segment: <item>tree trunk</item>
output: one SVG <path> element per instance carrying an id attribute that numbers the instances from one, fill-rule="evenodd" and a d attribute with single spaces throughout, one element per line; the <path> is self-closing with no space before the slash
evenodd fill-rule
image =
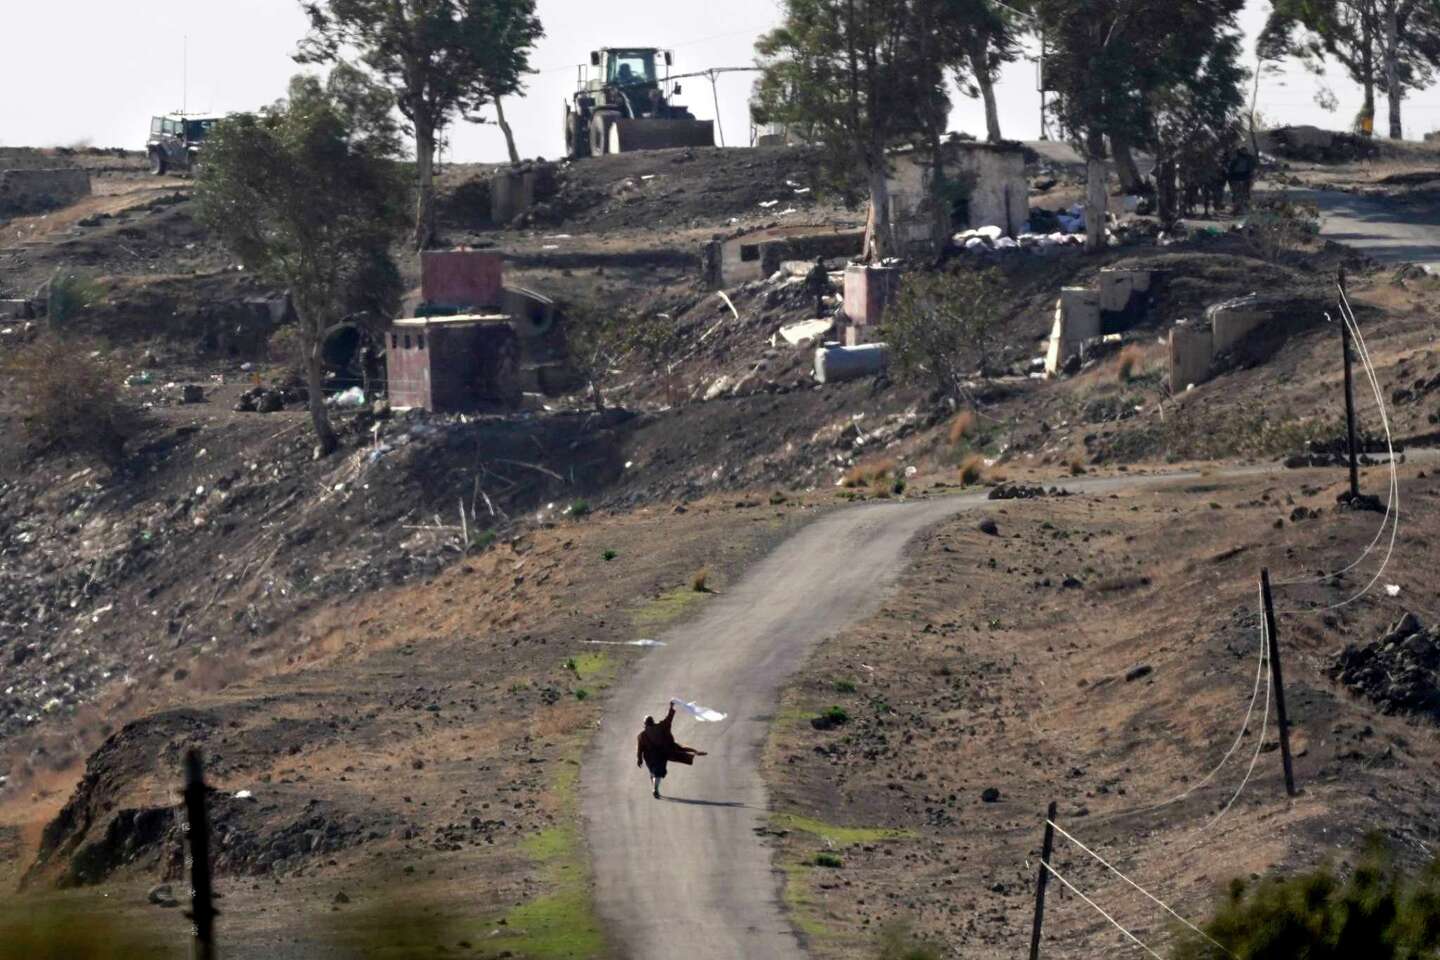
<path id="1" fill-rule="evenodd" d="M 998 107 L 995 91 L 994 80 L 987 68 L 986 45 L 982 42 L 970 51 L 971 67 L 976 83 L 980 90 L 985 109 L 987 136 L 987 142 L 999 143 L 1002 139 Z"/>
<path id="2" fill-rule="evenodd" d="M 338 440 L 330 421 L 323 391 L 323 337 L 316 332 L 316 326 L 296 305 L 306 358 L 308 405 L 317 439 L 317 450 L 320 456 L 327 456 L 335 451 L 338 445 Z"/>
<path id="3" fill-rule="evenodd" d="M 932 153 L 931 198 L 931 235 L 937 260 L 942 256 L 947 246 L 953 228 L 944 161 L 944 149 L 942 139 L 942 128 L 932 124 L 929 133 L 929 146 Z"/>
<path id="4" fill-rule="evenodd" d="M 1156 173 L 1157 205 L 1160 222 L 1165 229 L 1169 229 L 1180 219 L 1177 176 L 1178 166 L 1174 159 L 1166 159 L 1157 163 Z"/>
<path id="5" fill-rule="evenodd" d="M 1087 187 L 1085 211 L 1086 231 L 1086 251 L 1097 252 L 1105 248 L 1108 205 L 1107 176 L 1103 133 L 1098 128 L 1092 128 L 1086 137 Z"/>
<path id="6" fill-rule="evenodd" d="M 1385 7 L 1386 17 L 1385 66 L 1389 113 L 1389 137 L 1396 140 L 1403 139 L 1403 131 L 1401 117 L 1401 107 L 1403 96 L 1398 74 L 1398 8 L 1399 4 L 1398 0 L 1386 0 Z"/>
<path id="7" fill-rule="evenodd" d="M 517 149 L 512 129 L 505 116 L 501 100 L 497 95 L 493 102 L 496 114 L 497 123 L 505 137 L 510 162 L 517 165 L 522 161 Z"/>
<path id="8" fill-rule="evenodd" d="M 434 165 L 435 141 L 435 130 L 418 120 L 415 125 L 416 135 L 416 158 L 418 181 L 417 209 L 414 241 L 418 250 L 423 250 L 432 245 L 436 236 L 435 221 Z"/>
<path id="9" fill-rule="evenodd" d="M 1362 44 L 1361 61 L 1363 72 L 1364 101 L 1361 114 L 1362 122 L 1362 133 L 1373 137 L 1375 110 L 1375 91 L 1376 85 L 1373 53 L 1374 41 L 1370 18 L 1365 15 L 1362 30 Z"/>
<path id="10" fill-rule="evenodd" d="M 867 221 L 865 247 L 865 258 L 867 262 L 878 262 L 894 254 L 890 226 L 888 185 L 886 164 L 882 153 L 878 161 L 872 159 L 868 176 L 869 184 L 870 207 Z"/>
<path id="11" fill-rule="evenodd" d="M 1144 192 L 1145 186 L 1132 152 L 1131 145 L 1125 137 L 1111 134 L 1110 141 L 1115 160 L 1117 172 L 1122 188 L 1126 194 L 1138 194 Z"/>

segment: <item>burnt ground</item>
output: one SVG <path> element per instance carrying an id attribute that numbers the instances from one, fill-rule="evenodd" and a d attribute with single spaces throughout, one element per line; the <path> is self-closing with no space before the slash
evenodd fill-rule
<path id="1" fill-rule="evenodd" d="M 1336 510 L 1337 472 L 1187 481 L 1167 491 L 993 503 L 994 536 L 963 516 L 918 539 L 904 583 L 876 617 L 827 641 L 786 693 L 767 751 L 767 777 L 775 793 L 773 829 L 787 879 L 786 894 L 815 957 L 873 957 L 873 933 L 899 920 L 967 957 L 1014 957 L 1028 942 L 1045 805 L 1058 802 L 1058 823 L 1138 882 L 1197 923 L 1232 876 L 1308 867 L 1327 858 L 1343 860 L 1369 831 L 1380 828 L 1405 860 L 1424 860 L 1436 839 L 1428 812 L 1440 787 L 1440 741 L 1433 720 L 1390 716 L 1329 678 L 1331 659 L 1345 643 L 1375 640 L 1407 609 L 1432 624 L 1440 599 L 1429 571 L 1440 480 L 1421 467 L 1402 468 L 1401 498 L 1412 506 L 1380 582 L 1402 588 L 1393 599 L 1377 586 L 1353 603 L 1327 611 L 1363 590 L 1385 554 L 1384 543 L 1348 575 L 1322 583 L 1275 588 L 1299 797 L 1285 797 L 1273 711 L 1261 742 L 1262 698 L 1234 757 L 1211 782 L 1201 782 L 1235 741 L 1254 688 L 1258 650 L 1257 573 L 1268 566 L 1278 582 L 1343 567 L 1370 543 L 1381 516 Z M 1056 869 L 1157 950 L 1175 936 L 1167 915 L 1063 839 L 1057 845 Z M 1046 956 L 1087 957 L 1119 936 L 1090 908 L 1052 883 L 1044 950 Z M 1255 773 L 1225 818 L 1214 822 L 1259 750 Z M 838 706 L 849 720 L 820 731 L 810 721 Z M 1366 488 L 1381 487 L 1385 471 L 1370 470 Z M 815 865 L 818 853 L 833 854 L 840 866 Z M 1298 506 L 1319 516 L 1291 522 Z M 1184 801 L 1151 809 L 1193 788 Z"/>
<path id="2" fill-rule="evenodd" d="M 697 567 L 710 563 L 722 578 L 809 513 L 795 504 L 834 505 L 833 486 L 858 461 L 916 467 L 920 482 L 958 483 L 955 464 L 975 454 L 993 462 L 984 479 L 1044 477 L 1202 461 L 1275 460 L 1336 436 L 1339 414 L 1334 332 L 1318 326 L 1180 397 L 1168 397 L 1157 340 L 1167 322 L 1251 290 L 1282 291 L 1301 302 L 1325 292 L 1333 266 L 1347 259 L 1399 436 L 1424 440 L 1437 418 L 1434 283 L 1367 266 L 1333 247 L 1263 261 L 1242 237 L 1200 238 L 1182 247 L 1124 246 L 1100 255 L 998 261 L 1013 290 L 1004 360 L 1012 373 L 977 390 L 977 427 L 957 443 L 949 435 L 954 409 L 921 384 L 864 382 L 818 389 L 806 378 L 807 355 L 768 344 L 776 328 L 810 312 L 797 284 L 775 279 L 729 291 L 739 318 L 698 282 L 700 245 L 718 233 L 784 221 L 858 223 L 859 213 L 811 197 L 807 157 L 794 151 L 676 151 L 571 165 L 551 222 L 498 230 L 464 199 L 478 169 L 446 172 L 450 239 L 503 249 L 519 281 L 562 296 L 668 312 L 683 348 L 668 379 L 632 365 L 612 375 L 606 396 L 625 411 L 594 417 L 577 397 L 528 414 L 471 418 L 351 418 L 340 458 L 312 463 L 302 413 L 242 414 L 230 410 L 239 392 L 275 373 L 262 346 L 268 329 L 225 339 L 248 299 L 276 294 L 250 277 L 194 223 L 186 180 L 153 182 L 130 160 L 98 158 L 97 196 L 76 208 L 0 225 L 0 295 L 27 294 L 56 270 L 81 265 L 107 293 L 82 319 L 85 331 L 110 340 L 151 383 L 129 391 L 155 418 L 125 472 L 29 454 L 14 424 L 14 396 L 0 394 L 0 590 L 5 591 L 0 640 L 0 850 L 8 877 L 33 870 L 30 891 L 83 876 L 178 930 L 175 914 L 138 906 L 147 885 L 174 876 L 172 763 L 187 742 L 213 753 L 228 841 L 224 871 L 232 928 L 256 945 L 298 936 L 294 897 L 331 914 L 338 889 L 369 909 L 395 857 L 425 852 L 405 887 L 457 918 L 491 920 L 565 890 L 554 863 L 581 870 L 563 801 L 567 773 L 604 698 L 604 670 L 619 668 L 630 647 L 583 680 L 554 653 L 561 636 L 626 639 L 672 613 Z M 1143 359 L 1128 378 L 1109 357 L 1072 379 L 1045 384 L 1024 376 L 1050 326 L 1056 290 L 1115 262 L 1163 266 L 1173 275 L 1151 319 L 1130 337 Z M 1027 581 L 986 580 L 985 603 L 1016 611 L 1042 597 L 1076 614 L 1130 597 L 1031 589 Z M 1195 512 L 1196 546 L 1163 561 L 1180 566 L 1262 525 L 1231 504 Z M 1149 521 L 1127 511 L 1109 522 L 1139 563 L 1162 563 L 1162 503 Z M 816 811 L 837 796 L 814 786 L 787 763 L 771 770 L 787 810 Z M 998 864 L 1037 835 L 1028 806 L 1004 846 L 943 848 Z M 870 916 L 916 911 L 930 930 L 948 929 L 917 891 Z M 875 804 L 841 819 L 862 825 L 911 819 L 907 806 Z M 82 777 L 82 760 L 114 734 L 66 817 L 42 835 Z M 1091 631 L 1070 665 L 1124 659 Z M 1080 528 L 1079 501 L 1006 506 L 1020 515 L 1053 510 Z M 989 653 L 1002 720 L 1020 697 Z M 970 537 L 960 522 L 923 546 L 921 560 Z M 1202 878 L 1218 883 L 1251 859 L 1217 856 Z M 171 383 L 204 383 L 207 403 L 179 406 Z M 454 528 L 462 501 L 477 542 L 465 558 Z M 549 569 L 534 575 L 507 541 L 516 535 Z M 919 662 L 906 698 L 936 697 Z M 867 871 L 845 867 L 835 889 L 865 889 Z M 1302 863 L 1321 847 L 1296 843 L 1276 863 Z M 1322 517 L 1292 529 L 1329 537 L 1332 515 Z M 918 605 L 931 588 L 914 579 L 899 602 Z M 998 942 L 980 919 L 965 943 Z M 992 756 L 1008 741 L 976 725 Z M 869 745 L 872 763 L 893 770 L 888 750 Z M 453 885 L 488 877 L 463 903 Z M 564 511 L 584 500 L 593 517 L 578 523 Z M 535 942 L 505 940 L 505 948 L 545 955 Z M 1169 723 L 1179 700 L 1165 700 L 1153 714 Z M 881 870 L 884 890 L 914 889 Z M 1213 725 L 1186 735 L 1210 745 Z M 1363 429 L 1378 427 L 1364 399 Z M 1086 718 L 1072 703 L 1064 725 Z M 1044 793 L 1037 774 L 1022 789 Z"/>

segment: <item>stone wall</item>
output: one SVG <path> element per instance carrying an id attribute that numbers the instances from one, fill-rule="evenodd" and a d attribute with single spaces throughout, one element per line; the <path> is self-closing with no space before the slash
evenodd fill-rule
<path id="1" fill-rule="evenodd" d="M 1023 150 L 1018 144 L 995 144 L 959 141 L 945 145 L 945 178 L 968 188 L 968 200 L 945 212 L 946 238 L 957 231 L 984 226 L 997 226 L 1009 237 L 1021 232 L 1029 214 Z M 895 153 L 889 185 L 891 225 L 902 255 L 926 256 L 935 255 L 937 222 L 932 185 L 934 173 L 932 156 L 923 151 L 904 151 Z"/>
<path id="2" fill-rule="evenodd" d="M 63 168 L 13 169 L 0 170 L 0 213 L 15 214 L 35 213 L 68 205 L 91 194 L 90 175 L 86 170 Z"/>

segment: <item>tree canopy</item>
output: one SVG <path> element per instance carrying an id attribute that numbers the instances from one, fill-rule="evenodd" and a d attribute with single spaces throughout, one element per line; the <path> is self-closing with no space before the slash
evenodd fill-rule
<path id="1" fill-rule="evenodd" d="M 298 317 L 307 370 L 310 408 L 321 452 L 331 453 L 337 442 L 324 405 L 321 346 L 331 327 L 358 310 L 389 311 L 398 291 L 399 275 L 387 250 L 402 226 L 407 195 L 396 132 L 383 92 L 368 86 L 357 71 L 336 69 L 324 85 L 315 77 L 297 76 L 290 82 L 288 98 L 257 114 L 241 114 L 219 121 L 210 133 L 195 189 L 202 219 L 251 270 L 288 288 Z"/>
<path id="2" fill-rule="evenodd" d="M 366 72 L 392 92 L 396 106 L 410 125 L 415 143 L 418 184 L 415 241 L 420 249 L 433 243 L 436 233 L 433 176 L 433 162 L 440 129 L 464 112 L 473 112 L 521 90 L 524 76 L 531 71 L 528 55 L 544 31 L 535 12 L 535 0 L 301 0 L 311 31 L 301 42 L 296 60 L 313 63 L 338 61 L 348 51 L 355 51 Z"/>

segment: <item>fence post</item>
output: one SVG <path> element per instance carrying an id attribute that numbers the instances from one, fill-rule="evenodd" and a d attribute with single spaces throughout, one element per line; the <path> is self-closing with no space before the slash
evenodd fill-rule
<path id="1" fill-rule="evenodd" d="M 214 919 L 216 912 L 213 907 L 209 849 L 209 831 L 201 755 L 198 749 L 192 748 L 186 752 L 185 765 L 184 805 L 186 814 L 187 854 L 191 886 L 191 908 L 190 915 L 193 925 L 193 942 L 192 957 L 196 960 L 213 960 L 216 955 L 214 943 Z"/>
<path id="2" fill-rule="evenodd" d="M 1289 736 L 1289 727 L 1285 701 L 1278 637 L 1268 568 L 1262 568 L 1261 583 L 1266 632 L 1269 640 L 1267 652 L 1270 662 L 1272 684 L 1275 692 L 1279 731 L 1279 736 L 1287 794 L 1294 798 L 1296 792 Z"/>
<path id="3" fill-rule="evenodd" d="M 1053 851 L 1054 831 L 1053 823 L 1057 815 L 1057 802 L 1051 801 L 1048 808 L 1041 855 L 1041 864 L 1038 871 L 1031 946 L 1029 956 L 1030 960 L 1039 960 L 1045 898 L 1049 872 L 1048 868 Z"/>
<path id="4" fill-rule="evenodd" d="M 1348 325 L 1346 307 L 1343 301 L 1340 308 L 1341 318 L 1342 349 L 1349 466 L 1350 491 L 1349 500 L 1359 501 L 1358 472 L 1358 456 L 1355 430 L 1351 338 Z M 1338 273 L 1338 284 L 1343 300 L 1348 299 L 1345 269 L 1341 264 Z"/>

